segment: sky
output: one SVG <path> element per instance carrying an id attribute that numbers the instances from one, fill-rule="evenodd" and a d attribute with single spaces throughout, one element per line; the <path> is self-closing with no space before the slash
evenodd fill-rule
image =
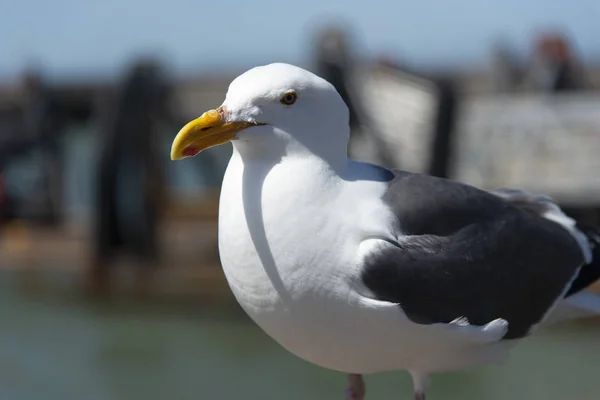
<path id="1" fill-rule="evenodd" d="M 100 1 L 64 0 L 43 1 L 35 0 L 0 0 L 0 78 L 13 77 L 31 62 L 41 65 L 47 74 L 62 77 L 81 75 L 112 75 L 119 72 L 134 56 L 153 52 L 160 54 L 171 68 L 179 73 L 198 73 L 228 69 L 242 69 L 260 64 L 279 61 L 303 65 L 310 62 L 311 40 L 317 28 L 329 22 L 343 23 L 354 31 L 358 53 L 365 57 L 388 56 L 419 66 L 441 66 L 484 65 L 488 59 L 491 43 L 501 38 L 523 53 L 531 46 L 532 34 L 542 29 L 558 28 L 566 32 L 574 42 L 580 58 L 587 60 L 600 60 L 600 3 L 595 0 L 440 0 L 436 1 L 378 0 L 361 1 L 337 0 L 230 0 L 218 1 L 196 0 L 104 0 Z"/>

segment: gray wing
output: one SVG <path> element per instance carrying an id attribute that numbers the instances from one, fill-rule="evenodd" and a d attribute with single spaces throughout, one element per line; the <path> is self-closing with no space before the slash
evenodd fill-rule
<path id="1" fill-rule="evenodd" d="M 531 327 L 540 321 L 559 297 L 563 295 L 584 262 L 584 257 L 581 246 L 568 230 L 557 223 L 543 218 L 535 207 L 520 207 L 505 199 L 474 187 L 444 179 L 393 170 L 394 176 L 384 197 L 397 216 L 403 236 L 400 240 L 374 251 L 365 257 L 362 273 L 362 281 L 378 299 L 398 303 L 409 318 L 416 323 L 427 324 L 442 322 L 447 323 L 464 316 L 474 325 L 483 325 L 497 318 L 503 318 L 510 324 L 505 339 L 519 338 L 527 335 Z"/>

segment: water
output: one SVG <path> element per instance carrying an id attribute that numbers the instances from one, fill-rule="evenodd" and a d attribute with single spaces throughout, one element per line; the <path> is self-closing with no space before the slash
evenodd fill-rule
<path id="1" fill-rule="evenodd" d="M 342 399 L 346 376 L 313 366 L 291 355 L 277 345 L 238 312 L 215 309 L 208 310 L 136 305 L 100 304 L 82 300 L 39 299 L 19 294 L 10 278 L 3 275 L 0 285 L 0 400 L 96 400 L 113 399 L 120 400 L 277 399 L 296 400 L 319 399 Z M 475 368 L 469 371 L 435 376 L 430 387 L 428 400 L 513 399 L 600 399 L 600 323 L 587 323 L 546 329 L 517 347 L 507 365 Z M 412 399 L 410 378 L 404 372 L 367 376 L 367 399 Z"/>

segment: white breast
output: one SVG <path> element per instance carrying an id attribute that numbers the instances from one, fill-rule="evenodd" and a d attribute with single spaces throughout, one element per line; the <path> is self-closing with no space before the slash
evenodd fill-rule
<path id="1" fill-rule="evenodd" d="M 250 317 L 270 335 L 294 353 L 303 352 L 297 348 L 306 347 L 305 352 L 314 352 L 314 339 L 327 346 L 327 341 L 333 342 L 339 332 L 332 332 L 330 326 L 339 326 L 353 319 L 341 318 L 344 313 L 355 312 L 349 299 L 356 295 L 357 248 L 365 236 L 387 234 L 382 232 L 371 232 L 369 226 L 385 226 L 376 223 L 378 207 L 382 214 L 385 209 L 379 204 L 373 204 L 372 211 L 360 213 L 355 207 L 362 202 L 358 191 L 351 204 L 344 204 L 342 194 L 354 189 L 316 163 L 292 159 L 274 166 L 245 165 L 234 155 L 229 165 L 224 179 L 219 212 L 219 248 L 222 265 L 232 291 L 240 304 Z M 382 183 L 366 183 L 372 185 L 371 194 L 385 190 Z M 341 321 L 338 325 L 329 324 L 332 319 Z"/>
<path id="2" fill-rule="evenodd" d="M 234 155 L 226 172 L 221 197 L 219 216 L 219 249 L 224 272 L 234 295 L 244 310 L 265 332 L 291 352 L 304 359 L 327 368 L 348 372 L 364 373 L 409 367 L 418 361 L 433 365 L 445 365 L 436 358 L 468 360 L 462 349 L 460 356 L 448 356 L 443 348 L 430 352 L 436 360 L 423 357 L 423 347 L 432 348 L 441 343 L 438 329 L 411 323 L 397 305 L 370 299 L 359 278 L 361 252 L 369 238 L 392 237 L 397 230 L 390 222 L 395 220 L 380 200 L 386 185 L 382 183 L 345 181 L 330 174 L 317 163 L 287 160 L 274 166 L 245 165 Z"/>
<path id="3" fill-rule="evenodd" d="M 291 161 L 273 166 L 245 166 L 234 156 L 229 166 L 224 180 L 219 213 L 219 244 L 222 263 L 232 288 L 248 311 L 267 312 L 275 308 L 293 308 L 301 298 L 318 295 L 331 296 L 332 283 L 327 283 L 327 291 L 321 286 L 334 279 L 344 280 L 353 267 L 354 255 L 352 251 L 361 240 L 356 229 L 346 230 L 357 234 L 340 234 L 344 224 L 353 225 L 358 223 L 358 218 L 335 218 L 341 211 L 338 199 L 342 182 L 332 186 L 318 181 L 336 179 L 323 172 L 319 165 L 311 163 L 301 166 Z M 340 255 L 346 256 L 344 268 L 340 264 Z"/>

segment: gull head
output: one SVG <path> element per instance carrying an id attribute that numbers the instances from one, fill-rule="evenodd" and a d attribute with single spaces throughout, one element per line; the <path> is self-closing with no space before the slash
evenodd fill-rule
<path id="1" fill-rule="evenodd" d="M 204 112 L 201 116 L 188 123 L 179 132 L 172 143 L 171 160 L 178 160 L 196 155 L 205 149 L 232 141 L 237 151 L 257 157 L 277 156 L 282 157 L 300 152 L 308 152 L 324 158 L 331 157 L 345 157 L 349 134 L 348 109 L 341 97 L 330 83 L 309 71 L 289 64 L 275 63 L 251 69 L 239 76 L 231 82 L 223 104 L 218 108 Z"/>

